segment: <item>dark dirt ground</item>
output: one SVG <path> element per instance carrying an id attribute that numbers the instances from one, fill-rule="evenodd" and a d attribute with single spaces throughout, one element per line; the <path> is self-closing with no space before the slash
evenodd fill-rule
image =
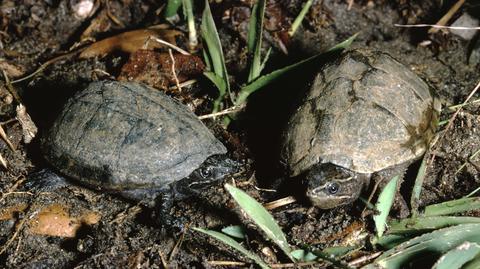
<path id="1" fill-rule="evenodd" d="M 171 214 L 184 221 L 175 227 L 161 227 L 154 211 L 114 196 L 55 180 L 55 175 L 38 172 L 47 167 L 39 150 L 39 139 L 68 97 L 92 81 L 117 77 L 128 58 L 128 53 L 115 51 L 102 58 L 79 59 L 75 54 L 54 61 L 35 76 L 13 85 L 18 99 L 6 90 L 9 83 L 0 82 L 0 118 L 2 126 L 15 149 L 11 150 L 5 142 L 0 142 L 0 152 L 8 165 L 0 170 L 0 268 L 162 268 L 166 265 L 173 268 L 231 268 L 236 266 L 214 266 L 213 261 L 231 261 L 246 262 L 241 267 L 254 267 L 248 260 L 230 249 L 187 228 L 192 226 L 216 229 L 231 224 L 247 223 L 249 247 L 269 262 L 279 264 L 289 261 L 257 232 L 239 212 L 219 182 L 201 195 L 176 203 Z M 315 1 L 300 29 L 292 39 L 285 33 L 300 10 L 302 1 L 268 1 L 265 26 L 265 46 L 273 46 L 274 53 L 266 69 L 271 70 L 322 51 L 358 32 L 360 33 L 353 45 L 386 51 L 411 68 L 435 88 L 445 107 L 463 102 L 478 82 L 480 46 L 475 41 L 467 41 L 447 31 L 429 34 L 425 28 L 412 29 L 398 28 L 393 24 L 436 23 L 455 1 L 411 1 L 407 0 L 383 1 L 355 1 L 350 10 L 347 1 L 331 0 Z M 89 0 L 4 1 L 0 1 L 0 67 L 13 81 L 33 72 L 44 63 L 66 53 L 81 41 L 80 47 L 91 39 L 100 40 L 129 30 L 140 29 L 163 22 L 160 15 L 163 1 L 141 0 L 95 1 L 99 4 L 91 14 L 80 16 L 76 4 Z M 292 97 L 302 92 L 308 83 L 304 74 L 294 74 L 253 95 L 246 110 L 226 131 L 211 120 L 205 121 L 225 143 L 236 158 L 246 161 L 245 171 L 234 179 L 238 186 L 260 201 L 268 202 L 291 194 L 278 187 L 278 193 L 265 190 L 276 187 L 283 176 L 277 162 L 279 133 L 287 118 Z M 480 148 L 480 102 L 464 107 L 452 126 L 441 137 L 430 152 L 436 156 L 429 165 L 422 195 L 421 206 L 464 196 L 478 187 L 480 160 L 468 158 Z M 306 203 L 300 202 L 272 210 L 292 245 L 308 244 L 322 248 L 328 246 L 362 244 L 373 230 L 369 219 L 360 219 L 361 203 L 325 211 L 313 208 Z M 245 40 L 249 9 L 248 1 L 218 1 L 212 4 L 233 85 L 238 85 L 246 75 L 246 49 Z M 196 114 L 208 113 L 213 91 L 208 83 L 201 82 L 183 93 L 169 93 L 190 104 L 196 104 Z M 29 145 L 24 142 L 24 125 L 20 123 L 15 109 L 20 100 L 39 129 L 36 137 Z M 42 230 L 42 220 L 51 216 L 64 220 L 64 225 L 53 230 L 67 232 L 68 228 L 76 228 L 68 234 L 52 235 L 50 231 Z M 468 12 L 479 15 L 473 1 L 467 2 L 453 19 Z M 402 191 L 408 197 L 413 179 L 408 175 Z M 453 112 L 443 108 L 441 119 L 449 119 Z M 187 26 L 180 22 L 175 28 L 184 32 Z M 373 250 L 366 248 L 355 254 L 360 256 Z M 315 263 L 310 268 L 326 267 L 325 263 Z M 288 182 L 283 185 L 296 187 L 298 182 Z M 457 169 L 466 162 L 466 166 L 457 173 Z M 198 3 L 197 12 L 203 9 Z M 477 93 L 471 100 L 479 99 Z"/>

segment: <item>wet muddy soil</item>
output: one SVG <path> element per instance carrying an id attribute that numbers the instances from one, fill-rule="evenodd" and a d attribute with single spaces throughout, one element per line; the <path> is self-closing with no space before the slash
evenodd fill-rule
<path id="1" fill-rule="evenodd" d="M 135 0 L 102 1 L 84 0 L 7 1 L 0 1 L 0 68 L 3 74 L 0 84 L 0 122 L 8 140 L 0 140 L 0 153 L 3 160 L 0 169 L 0 268 L 254 268 L 252 261 L 214 240 L 194 232 L 190 227 L 217 229 L 230 225 L 244 224 L 248 229 L 248 248 L 270 263 L 283 268 L 289 260 L 248 221 L 218 181 L 199 195 L 175 203 L 170 214 L 179 220 L 167 227 L 156 210 L 97 190 L 92 190 L 58 176 L 44 160 L 39 147 L 40 140 L 67 99 L 93 81 L 109 79 L 138 80 L 156 87 L 187 104 L 198 115 L 209 114 L 216 91 L 206 79 L 198 76 L 204 68 L 200 58 L 186 61 L 182 81 L 197 78 L 198 82 L 175 91 L 176 79 L 170 75 L 166 61 L 171 60 L 166 50 L 154 45 L 145 47 L 157 52 L 142 51 L 149 35 L 171 40 L 184 49 L 188 49 L 186 24 L 181 20 L 173 24 L 163 20 L 164 1 Z M 264 38 L 264 48 L 273 47 L 273 53 L 265 68 L 267 72 L 323 51 L 358 32 L 353 48 L 370 48 L 387 52 L 409 67 L 433 87 L 442 102 L 441 121 L 450 119 L 454 111 L 448 107 L 463 103 L 479 82 L 480 50 L 478 35 L 466 38 L 444 29 L 430 34 L 427 28 L 400 28 L 394 24 L 436 23 L 456 1 L 349 1 L 331 0 L 315 1 L 298 31 L 290 38 L 287 33 L 293 20 L 300 11 L 303 1 L 267 1 Z M 252 95 L 247 106 L 225 130 L 219 118 L 203 120 L 225 144 L 234 158 L 245 163 L 242 172 L 225 180 L 244 190 L 257 200 L 266 203 L 290 195 L 296 195 L 299 201 L 271 210 L 292 245 L 309 245 L 320 248 L 343 245 L 366 245 L 356 256 L 373 251 L 366 241 L 373 231 L 371 217 L 360 218 L 364 205 L 360 202 L 330 210 L 318 210 L 303 199 L 300 181 L 286 179 L 278 161 L 280 133 L 293 107 L 292 101 L 307 88 L 320 63 L 278 81 Z M 421 198 L 421 206 L 464 196 L 479 186 L 480 157 L 472 157 L 480 148 L 480 102 L 474 102 L 462 108 L 452 123 L 439 126 L 439 138 L 427 155 L 429 161 Z M 246 40 L 251 1 L 216 1 L 210 5 L 217 25 L 233 87 L 237 89 L 247 76 Z M 89 55 L 79 53 L 94 41 L 165 23 L 167 25 L 134 34 L 124 45 L 118 38 L 101 44 Z M 451 18 L 452 22 L 466 14 L 479 21 L 480 13 L 473 1 L 468 2 Z M 415 174 L 414 166 L 407 174 L 401 193 L 409 198 Z M 203 4 L 196 5 L 197 29 Z M 319 262 L 304 267 L 321 268 L 329 265 Z M 142 72 L 138 72 L 137 65 L 150 60 Z M 19 103 L 26 107 L 26 113 L 18 110 Z M 478 100 L 478 94 L 474 94 L 470 101 Z M 356 257 L 345 257 L 346 262 Z"/>

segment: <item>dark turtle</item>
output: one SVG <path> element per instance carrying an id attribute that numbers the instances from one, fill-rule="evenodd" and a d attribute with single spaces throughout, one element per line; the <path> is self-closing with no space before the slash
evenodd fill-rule
<path id="1" fill-rule="evenodd" d="M 220 179 L 237 170 L 237 163 L 225 156 L 227 149 L 187 107 L 163 93 L 140 84 L 123 82 L 104 81 L 93 83 L 70 99 L 48 133 L 43 140 L 42 145 L 45 157 L 60 172 L 89 186 L 119 194 L 125 197 L 150 203 L 160 194 L 168 190 L 190 191 L 211 181 Z M 182 180 L 181 189 L 173 185 Z"/>
<path id="2" fill-rule="evenodd" d="M 386 53 L 364 50 L 354 50 L 346 53 L 336 61 L 325 66 L 317 75 L 310 89 L 289 121 L 283 137 L 282 162 L 287 166 L 290 176 L 304 175 L 308 185 L 307 195 L 314 205 L 325 209 L 352 202 L 357 199 L 363 187 L 369 185 L 372 177 L 376 179 L 391 178 L 395 175 L 403 175 L 408 165 L 421 157 L 425 152 L 434 133 L 439 104 L 433 96 L 428 85 L 410 70 Z"/>

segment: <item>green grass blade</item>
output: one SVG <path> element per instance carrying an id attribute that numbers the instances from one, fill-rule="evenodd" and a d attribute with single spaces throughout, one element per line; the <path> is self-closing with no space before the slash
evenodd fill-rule
<path id="1" fill-rule="evenodd" d="M 291 28 L 288 33 L 292 37 L 300 25 L 307 13 L 311 6 L 313 2 L 313 0 L 308 0 L 304 5 L 298 16 L 297 16 L 292 24 Z"/>
<path id="2" fill-rule="evenodd" d="M 375 207 L 379 214 L 374 216 L 373 218 L 375 225 L 378 237 L 381 237 L 385 231 L 386 227 L 387 218 L 392 207 L 396 192 L 397 183 L 399 179 L 399 176 L 396 176 L 390 180 L 390 181 L 384 188 L 380 194 L 377 202 Z"/>
<path id="3" fill-rule="evenodd" d="M 193 12 L 193 0 L 182 0 L 183 11 L 184 15 L 187 19 L 187 24 L 189 36 L 189 48 L 192 52 L 196 48 L 198 44 L 196 28 L 195 27 L 195 18 Z"/>
<path id="4" fill-rule="evenodd" d="M 241 208 L 256 224 L 267 236 L 270 239 L 293 261 L 295 261 L 291 254 L 291 249 L 284 234 L 281 229 L 275 221 L 272 215 L 258 202 L 243 191 L 228 184 L 225 184 L 225 187 L 230 194 L 239 205 Z"/>
<path id="5" fill-rule="evenodd" d="M 480 255 L 477 255 L 474 259 L 470 261 L 463 266 L 462 265 L 462 269 L 476 269 L 480 268 Z"/>
<path id="6" fill-rule="evenodd" d="M 466 211 L 476 210 L 480 209 L 480 197 L 471 197 L 469 198 L 463 198 L 459 199 L 431 205 L 425 207 L 424 216 L 432 216 L 447 215 L 465 212 Z"/>
<path id="7" fill-rule="evenodd" d="M 385 252 L 374 261 L 376 262 L 364 268 L 382 268 L 397 269 L 404 268 L 408 263 L 412 269 L 413 268 L 411 263 L 415 260 L 424 264 L 427 262 L 433 263 L 439 256 L 466 241 L 476 243 L 480 243 L 480 224 L 463 224 L 437 230 L 436 231 L 419 236 L 407 241 Z"/>
<path id="8" fill-rule="evenodd" d="M 235 102 L 236 105 L 240 105 L 244 103 L 247 99 L 249 95 L 253 93 L 259 89 L 271 83 L 287 73 L 292 71 L 306 64 L 324 57 L 327 53 L 331 53 L 339 50 L 344 49 L 351 45 L 354 40 L 358 34 L 356 34 L 348 39 L 336 45 L 327 51 L 323 53 L 318 54 L 303 60 L 299 62 L 285 67 L 274 71 L 268 74 L 261 76 L 249 84 L 245 86 L 241 89 Z"/>
<path id="9" fill-rule="evenodd" d="M 426 172 L 426 167 L 427 159 L 425 156 L 422 161 L 418 171 L 413 189 L 410 203 L 413 217 L 418 215 L 418 201 L 419 201 L 422 188 Z"/>
<path id="10" fill-rule="evenodd" d="M 228 226 L 222 229 L 221 231 L 226 234 L 232 237 L 240 239 L 245 239 L 246 235 L 245 233 L 245 229 L 243 226 L 235 225 L 231 225 L 233 226 Z"/>
<path id="11" fill-rule="evenodd" d="M 254 5 L 252 11 L 249 23 L 248 38 L 247 43 L 248 51 L 250 55 L 251 59 L 251 63 L 248 78 L 248 82 L 251 82 L 259 76 L 261 72 L 261 50 L 262 42 L 263 22 L 265 7 L 265 0 L 258 0 Z"/>
<path id="12" fill-rule="evenodd" d="M 454 249 L 450 250 L 439 259 L 431 269 L 460 269 L 465 264 L 476 257 L 480 252 L 480 245 L 475 243 L 465 242 Z"/>
<path id="13" fill-rule="evenodd" d="M 194 227 L 193 230 L 206 234 L 230 246 L 238 251 L 247 257 L 251 259 L 257 263 L 261 268 L 266 269 L 270 268 L 261 258 L 253 253 L 252 253 L 246 249 L 236 241 L 230 237 L 222 233 L 210 230 L 203 229 Z"/>
<path id="14" fill-rule="evenodd" d="M 180 6 L 182 5 L 182 0 L 168 0 L 164 15 L 165 18 L 169 18 L 176 15 Z"/>
<path id="15" fill-rule="evenodd" d="M 211 12 L 209 5 L 207 0 L 205 2 L 205 7 L 202 16 L 201 31 L 203 39 L 206 45 L 204 49 L 208 49 L 207 54 L 210 60 L 209 61 L 213 69 L 212 71 L 219 77 L 224 81 L 224 92 L 221 91 L 219 96 L 215 102 L 220 103 L 226 93 L 230 93 L 230 88 L 226 66 L 220 40 L 218 34 Z"/>
<path id="16" fill-rule="evenodd" d="M 313 261 L 317 259 L 318 257 L 312 253 L 304 250 L 302 249 L 298 249 L 293 251 L 292 250 L 291 254 L 296 260 L 306 262 Z"/>
<path id="17" fill-rule="evenodd" d="M 409 235 L 392 234 L 388 234 L 386 235 L 385 235 L 380 238 L 374 237 L 372 241 L 373 246 L 374 245 L 379 245 L 384 249 L 390 249 L 396 246 L 413 238 L 415 236 Z"/>
<path id="18" fill-rule="evenodd" d="M 394 221 L 389 223 L 389 233 L 396 234 L 408 234 L 424 232 L 447 227 L 461 224 L 476 223 L 480 223 L 480 218 L 476 217 L 465 217 L 461 216 L 457 217 L 451 216 L 434 216 L 430 217 L 421 217 L 404 219 L 399 221 Z"/>
<path id="19" fill-rule="evenodd" d="M 360 33 L 356 33 L 347 39 L 337 44 L 328 50 L 326 51 L 329 52 L 333 52 L 338 50 L 342 50 L 347 48 L 351 45 L 358 35 Z"/>

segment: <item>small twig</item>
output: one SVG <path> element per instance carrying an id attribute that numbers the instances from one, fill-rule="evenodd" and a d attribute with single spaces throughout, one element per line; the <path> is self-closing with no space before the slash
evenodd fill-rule
<path id="1" fill-rule="evenodd" d="M 382 252 L 377 252 L 364 256 L 360 257 L 349 262 L 348 265 L 353 267 L 357 265 L 362 264 L 366 262 L 370 261 L 376 258 L 382 254 Z"/>
<path id="2" fill-rule="evenodd" d="M 291 196 L 287 196 L 287 197 L 282 198 L 274 201 L 263 204 L 264 208 L 265 208 L 268 210 L 272 210 L 276 208 L 280 207 L 296 202 L 296 201 L 295 197 Z"/>
<path id="3" fill-rule="evenodd" d="M 6 143 L 10 149 L 14 152 L 15 152 L 15 148 L 14 146 L 8 138 L 8 137 L 2 126 L 0 124 L 0 136 Z"/>
<path id="4" fill-rule="evenodd" d="M 225 261 L 213 260 L 211 261 L 207 261 L 208 264 L 212 266 L 245 266 L 248 264 L 244 262 L 232 261 Z"/>
<path id="5" fill-rule="evenodd" d="M 160 250 L 159 249 L 158 253 L 160 257 L 160 258 L 163 268 L 168 269 L 169 267 L 164 255 L 162 251 Z"/>
<path id="6" fill-rule="evenodd" d="M 196 83 L 198 81 L 195 79 L 190 79 L 192 80 L 188 80 L 183 82 L 178 85 L 183 88 L 184 87 L 192 85 Z M 169 90 L 172 90 L 179 89 L 177 85 L 169 87 Z"/>
<path id="7" fill-rule="evenodd" d="M 83 51 L 86 48 L 81 48 L 81 49 L 67 53 L 63 55 L 61 55 L 49 60 L 40 66 L 37 70 L 30 74 L 22 78 L 13 81 L 10 83 L 15 84 L 31 78 L 33 77 L 44 70 L 47 67 L 53 63 L 69 57 L 79 53 Z"/>
<path id="8" fill-rule="evenodd" d="M 410 28 L 420 28 L 429 27 L 443 29 L 465 30 L 480 30 L 480 27 L 471 27 L 453 26 L 445 26 L 433 24 L 417 24 L 407 25 L 399 24 L 395 24 L 393 25 L 397 27 Z"/>
<path id="9" fill-rule="evenodd" d="M 106 0 L 105 3 L 106 7 L 106 11 L 107 17 L 111 19 L 113 22 L 122 28 L 125 28 L 125 26 L 123 22 L 122 22 L 115 16 L 111 13 L 109 2 L 111 0 Z"/>
<path id="10" fill-rule="evenodd" d="M 460 8 L 463 4 L 464 4 L 465 0 L 459 0 L 457 3 L 452 6 L 449 10 L 436 24 L 437 25 L 443 26 L 447 24 L 448 22 L 452 17 Z M 430 33 L 434 33 L 438 32 L 438 28 L 433 28 L 428 31 Z"/>
<path id="11" fill-rule="evenodd" d="M 197 118 L 201 120 L 205 119 L 212 118 L 223 115 L 235 113 L 242 110 L 245 106 L 246 105 L 242 104 L 237 106 L 233 106 L 227 109 L 217 112 L 200 116 Z"/>
<path id="12" fill-rule="evenodd" d="M 466 161 L 459 167 L 455 173 L 456 174 L 458 174 L 469 162 L 473 161 L 474 158 L 480 153 L 480 149 L 479 149 L 473 153 L 470 157 L 468 157 L 467 161 Z"/>
<path id="13" fill-rule="evenodd" d="M 348 5 L 347 10 L 351 10 L 352 7 L 355 1 L 353 0 L 348 0 Z"/>
<path id="14" fill-rule="evenodd" d="M 169 55 L 172 62 L 171 65 L 171 71 L 175 81 L 177 89 L 181 92 L 182 90 L 180 83 L 175 70 L 175 59 L 174 57 L 171 49 L 168 49 Z"/>
<path id="15" fill-rule="evenodd" d="M 6 169 L 8 169 L 8 164 L 4 157 L 0 154 L 0 164 Z"/>
<path id="16" fill-rule="evenodd" d="M 179 239 L 172 250 L 169 257 L 168 261 L 172 261 L 176 254 L 177 254 L 178 250 L 183 242 L 186 231 L 188 231 L 189 227 L 189 224 L 187 223 Z"/>
<path id="17" fill-rule="evenodd" d="M 191 55 L 190 53 L 182 49 L 181 48 L 166 41 L 157 37 L 151 36 L 149 36 L 146 41 L 143 47 L 146 48 L 148 48 L 148 43 L 152 40 L 171 48 L 180 53 L 184 55 Z"/>
<path id="18" fill-rule="evenodd" d="M 14 192 L 26 179 L 25 177 L 21 175 L 22 176 L 17 177 L 15 182 L 7 191 L 7 193 L 0 193 L 0 202 L 2 202 L 5 196 L 9 193 L 14 193 Z"/>
<path id="19" fill-rule="evenodd" d="M 17 226 L 17 227 L 14 234 L 12 236 L 3 246 L 0 250 L 0 255 L 3 254 L 14 241 L 22 229 L 24 225 L 26 222 L 27 218 L 23 218 Z"/>
<path id="20" fill-rule="evenodd" d="M 4 76 L 5 84 L 7 88 L 10 93 L 15 99 L 18 103 L 22 103 L 20 97 L 16 91 L 14 87 L 13 89 L 12 83 L 9 78 L 5 70 L 2 70 L 3 76 Z"/>

